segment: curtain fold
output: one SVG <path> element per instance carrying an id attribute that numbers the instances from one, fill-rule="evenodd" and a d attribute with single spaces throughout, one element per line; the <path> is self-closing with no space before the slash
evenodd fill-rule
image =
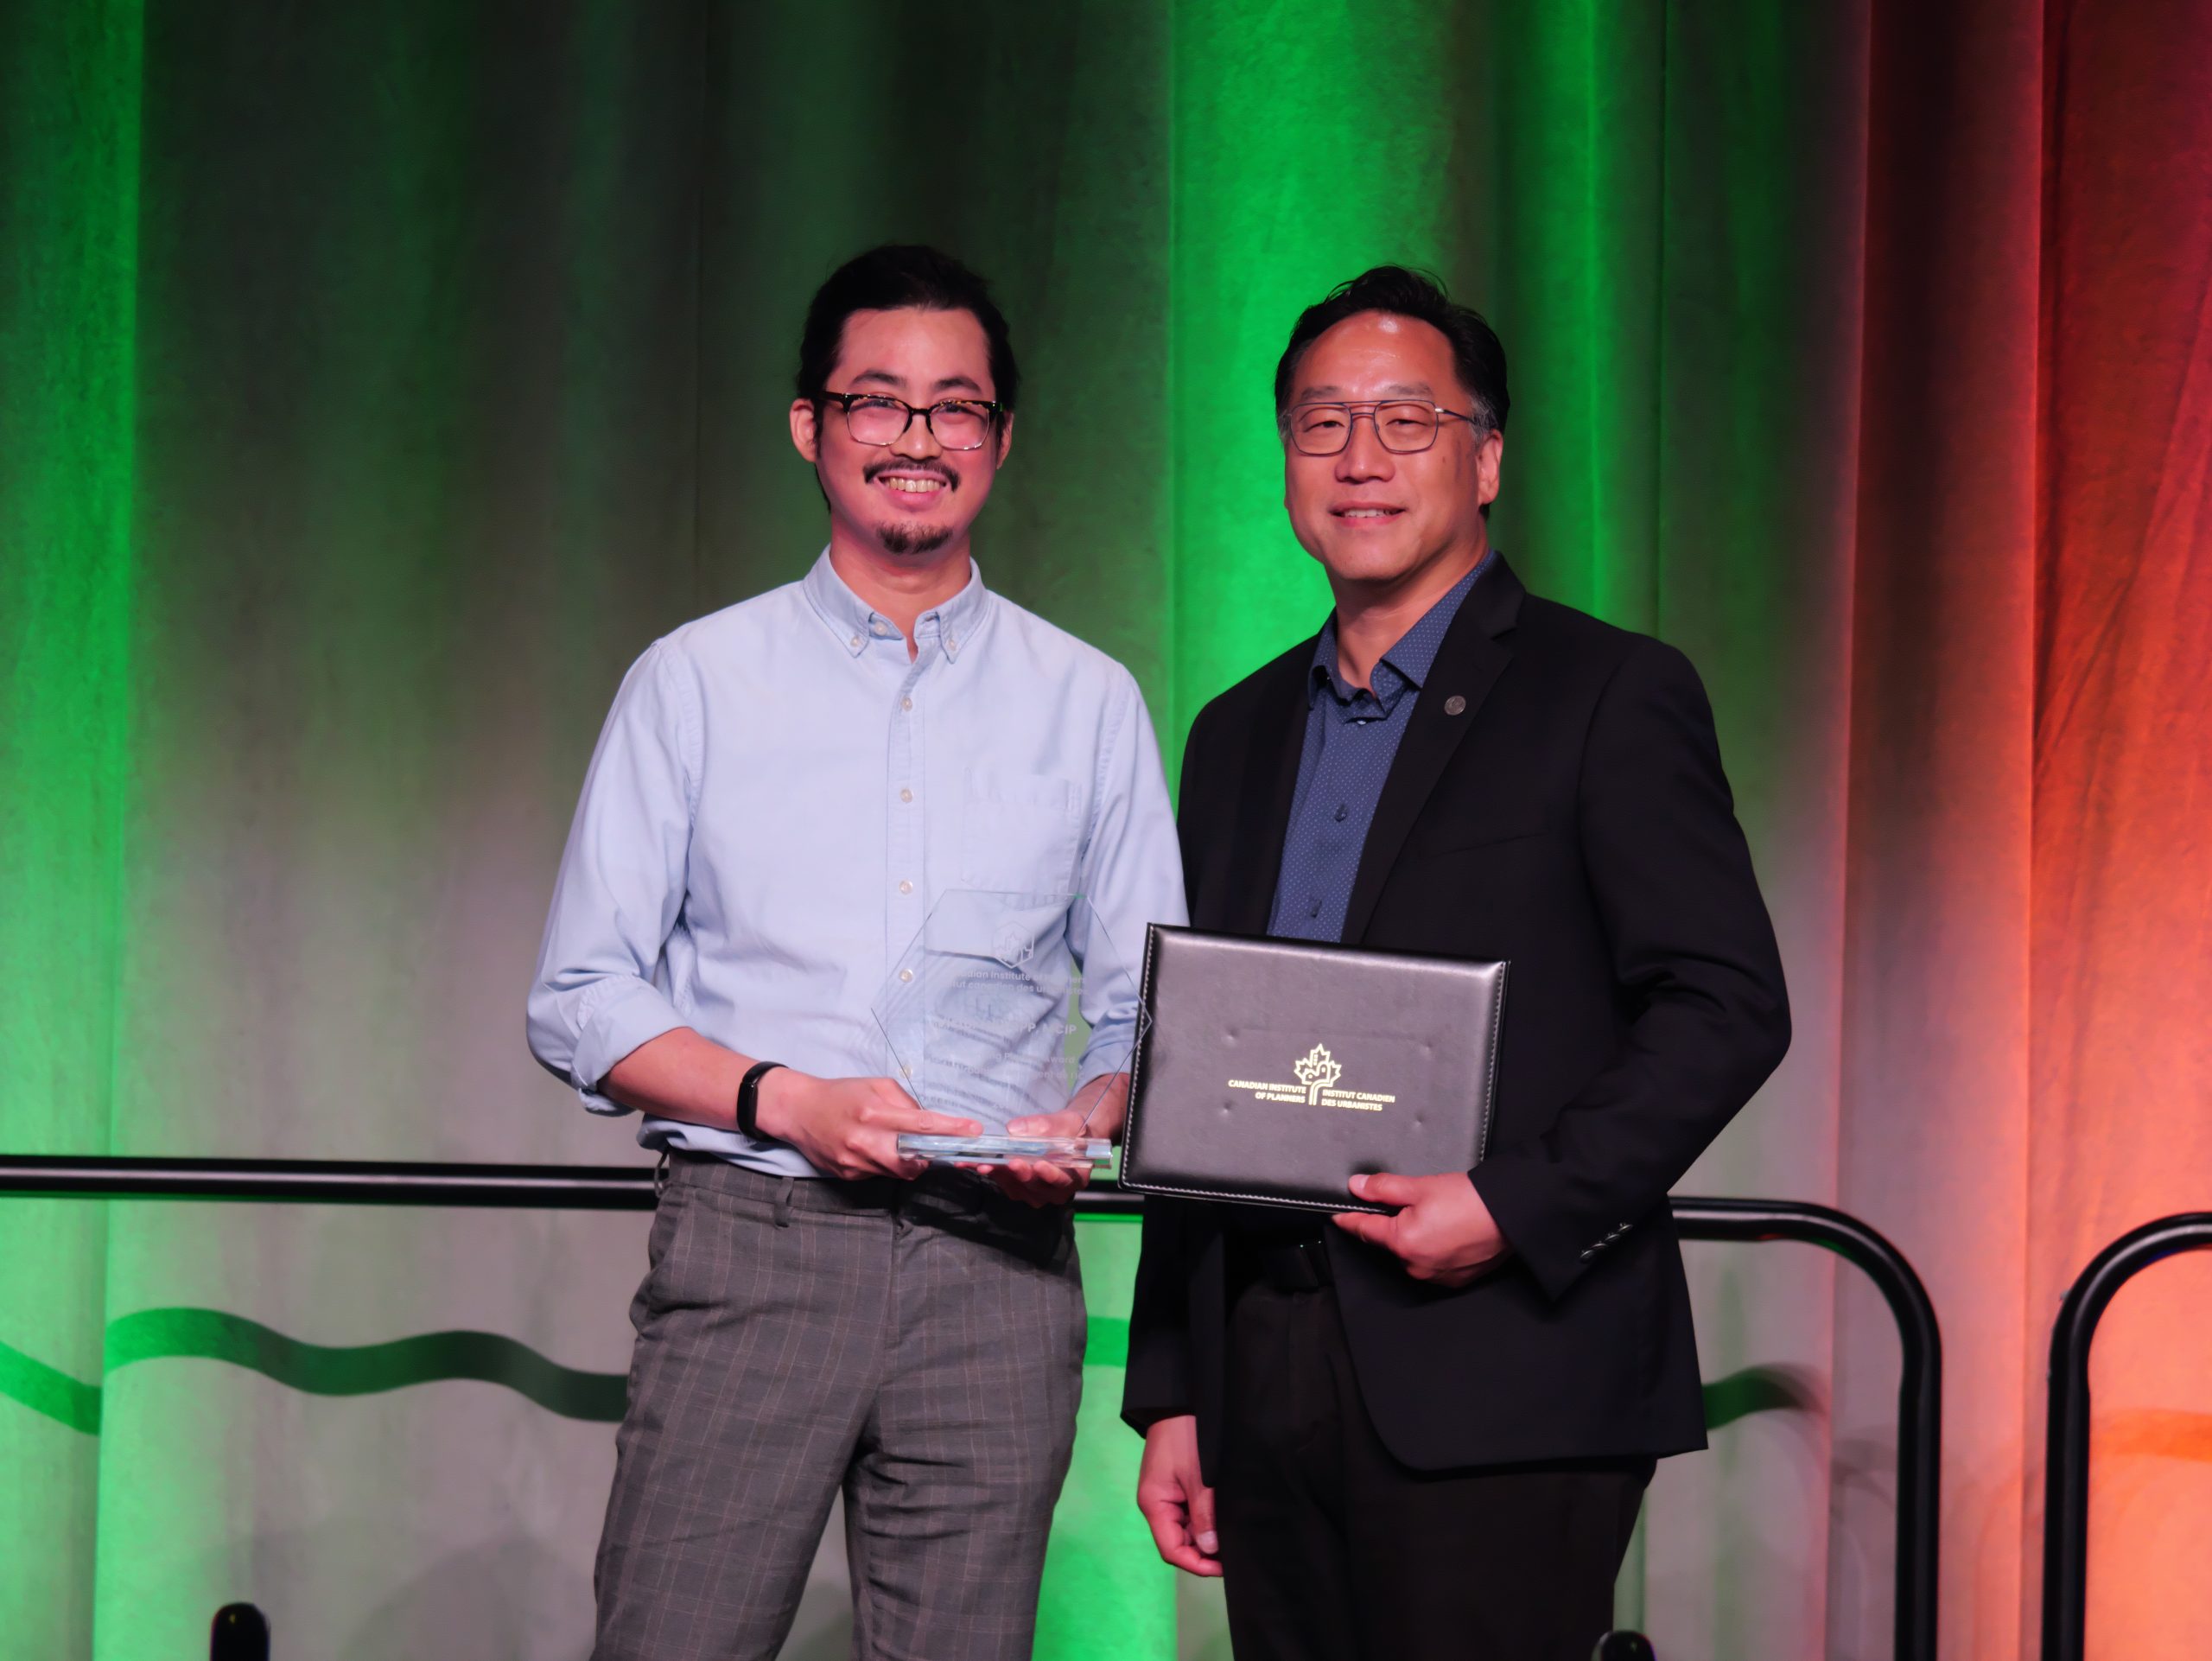
<path id="1" fill-rule="evenodd" d="M 125 869 L 138 576 L 132 547 L 141 26 L 137 0 L 0 10 L 0 950 L 9 988 L 0 998 L 0 1048 L 10 1081 L 0 1103 L 0 1142 L 16 1151 L 105 1154 L 113 1147 L 118 1080 L 128 1060 L 118 1030 L 130 909 Z M 108 1219 L 92 1205 L 10 1201 L 0 1215 L 0 1382 L 37 1397 L 47 1414 L 0 1397 L 0 1618 L 29 1653 L 86 1654 L 91 1638 L 99 1442 L 80 1429 L 95 1402 L 71 1382 L 99 1375 Z"/>
<path id="2" fill-rule="evenodd" d="M 1882 1228 L 1927 1278 L 1947 1338 L 1943 1650 L 1962 1657 L 2033 1653 L 2044 1343 L 2063 1286 L 2104 1239 L 2212 1194 L 2212 3 L 1668 4 L 1216 0 L 976 7 L 397 3 L 372 9 L 101 0 L 0 10 L 0 1036 L 9 1150 L 607 1162 L 631 1148 L 528 1061 L 518 1008 L 582 767 L 621 670 L 660 632 L 803 571 L 823 538 L 820 503 L 785 430 L 799 317 L 819 278 L 872 241 L 938 240 L 994 277 L 1027 372 L 1012 461 L 977 544 L 990 582 L 1130 664 L 1169 756 L 1209 697 L 1319 626 L 1327 589 L 1283 521 L 1270 376 L 1298 309 L 1380 260 L 1433 269 L 1499 328 L 1516 393 L 1494 535 L 1535 589 L 1682 646 L 1702 672 L 1789 971 L 1798 1035 L 1787 1064 L 1682 1187 L 1835 1202 Z M 218 1603 L 261 1601 L 284 1650 L 350 1658 L 578 1654 L 612 1435 L 594 1407 L 625 1368 L 639 1219 L 7 1202 L 0 1226 L 0 1620 L 25 1652 L 112 1661 L 192 1651 Z M 1761 1403 L 1660 1473 L 1619 1596 L 1668 1654 L 1886 1656 L 1897 1351 L 1879 1300 L 1818 1255 L 1781 1245 L 1688 1253 L 1713 1400 Z M 2162 1654 L 2212 1613 L 2193 1562 L 2212 1514 L 2210 1263 L 2165 1264 L 2115 1304 L 2098 1352 L 2092 1651 Z M 1111 1421 L 1134 1235 L 1086 1225 L 1093 1330 L 1079 1455 L 1052 1542 L 1040 1656 L 1225 1656 L 1217 1597 L 1159 1567 L 1128 1500 L 1138 1444 Z M 446 1333 L 496 1334 L 535 1352 L 433 1342 L 405 1388 L 372 1389 L 368 1347 Z M 790 1652 L 842 1653 L 833 1541 Z"/>
<path id="3" fill-rule="evenodd" d="M 2037 1405 L 2022 1389 L 2027 1359 L 2049 1331 L 2024 1301 L 2026 1160 L 2036 1133 L 2026 1092 L 2033 516 L 2041 37 L 2031 10 L 1974 0 L 1934 12 L 1877 4 L 1872 21 L 1848 780 L 1840 1201 L 1903 1244 L 1936 1300 L 1947 1346 L 1942 1644 L 1947 1652 L 2014 1654 L 2035 1639 L 2018 1621 L 2013 1591 L 2031 1540 L 2023 1520 L 2022 1459 Z M 1888 1543 L 1896 1512 L 1886 1475 L 1894 1384 L 1885 1310 L 1857 1289 L 1844 1301 L 1836 1342 L 1840 1465 L 1836 1527 L 1853 1561 L 1871 1566 Z M 1887 1589 L 1869 1574 L 1866 1604 L 1887 1614 Z"/>
<path id="4" fill-rule="evenodd" d="M 2212 116 L 2211 11 L 2169 0 L 2114 10 L 2056 0 L 2045 9 L 2039 440 L 2035 565 L 2033 816 L 2028 1086 L 2034 1136 L 2027 1174 L 2028 1299 L 2032 1327 L 2101 1245 L 2151 1216 L 2212 1206 Z M 2212 1261 L 2199 1253 L 2158 1267 L 2116 1299 L 2097 1340 L 2089 1622 L 2093 1653 L 2120 1658 L 2185 1648 L 2210 1609 L 2197 1565 L 2212 1514 L 2212 1345 L 2202 1313 L 2212 1305 Z M 2041 1480 L 2040 1417 L 2031 1411 L 2027 1467 Z M 2031 1572 L 2020 1589 L 2030 1611 L 2040 1590 Z"/>

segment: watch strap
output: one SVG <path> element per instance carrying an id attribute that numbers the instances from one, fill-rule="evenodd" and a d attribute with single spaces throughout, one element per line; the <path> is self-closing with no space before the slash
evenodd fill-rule
<path id="1" fill-rule="evenodd" d="M 737 1092 L 735 1115 L 736 1128 L 741 1134 L 755 1140 L 766 1140 L 758 1127 L 758 1096 L 760 1081 L 769 1072 L 785 1065 L 770 1060 L 753 1063 L 743 1076 Z"/>

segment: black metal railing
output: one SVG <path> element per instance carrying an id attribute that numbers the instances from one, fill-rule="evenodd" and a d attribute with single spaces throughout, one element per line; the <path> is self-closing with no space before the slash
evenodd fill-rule
<path id="1" fill-rule="evenodd" d="M 656 1204 L 652 1168 L 401 1163 L 346 1161 L 0 1156 L 0 1194 L 435 1206 L 647 1211 Z M 1916 1271 L 1889 1241 L 1864 1222 L 1833 1208 L 1796 1201 L 1680 1197 L 1670 1202 L 1678 1234 L 1699 1241 L 1796 1241 L 1832 1251 L 1864 1272 L 1881 1292 L 1897 1325 L 1901 1348 L 1893 1651 L 1897 1661 L 1935 1661 L 1940 1475 L 1941 1339 L 1934 1308 Z M 1099 1184 L 1077 1196 L 1077 1210 L 1089 1214 L 1135 1213 L 1141 1198 Z"/>
<path id="2" fill-rule="evenodd" d="M 1817 1245 L 1841 1256 L 1866 1275 L 1886 1301 L 1898 1329 L 1900 1346 L 1892 1653 L 1897 1661 L 1936 1661 L 1941 1475 L 1942 1344 L 1935 1308 L 1917 1274 L 1894 1245 L 1866 1223 L 1834 1208 L 1792 1201 L 1679 1197 L 1671 1202 L 1678 1233 L 1686 1239 L 1739 1241 L 1786 1239 Z"/>
<path id="3" fill-rule="evenodd" d="M 2043 1590 L 2042 1661 L 2082 1661 L 2084 1653 L 2088 1533 L 2088 1487 L 2091 1445 L 2089 1370 L 2093 1341 L 2101 1319 L 2119 1289 L 2140 1271 L 2178 1252 L 2212 1247 L 2212 1212 L 2176 1214 L 2145 1224 L 2111 1243 L 2093 1259 L 2069 1288 L 2053 1327 L 2049 1366 Z"/>
<path id="4" fill-rule="evenodd" d="M 219 1611 L 213 1622 L 209 1661 L 270 1661 L 269 1631 L 260 1611 L 251 1604 L 232 1604 Z M 1592 1661 L 1656 1661 L 1649 1642 L 1641 1634 L 1628 1631 L 1616 1631 L 1601 1639 L 1592 1657 Z"/>
<path id="5" fill-rule="evenodd" d="M 255 1605 L 242 1602 L 227 1605 L 218 1611 L 211 1624 L 209 1661 L 270 1661 L 270 1635 L 264 1616 Z"/>

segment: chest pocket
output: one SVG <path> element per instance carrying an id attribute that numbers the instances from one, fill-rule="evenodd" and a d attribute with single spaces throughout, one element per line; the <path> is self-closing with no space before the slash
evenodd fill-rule
<path id="1" fill-rule="evenodd" d="M 963 885 L 982 889 L 1057 895 L 1073 892 L 1079 829 L 1077 792 L 1071 781 L 1052 775 L 1020 773 L 971 768 L 965 773 L 961 832 L 961 878 Z"/>
<path id="2" fill-rule="evenodd" d="M 1535 807 L 1522 807 L 1505 811 L 1460 817 L 1427 814 L 1408 834 L 1400 855 L 1402 861 L 1459 854 L 1471 855 L 1485 848 L 1554 834 Z"/>

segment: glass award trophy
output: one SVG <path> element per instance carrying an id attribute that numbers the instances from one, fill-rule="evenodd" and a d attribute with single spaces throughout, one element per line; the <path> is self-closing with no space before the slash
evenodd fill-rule
<path id="1" fill-rule="evenodd" d="M 876 1000 L 873 1012 L 892 1055 L 895 1077 L 924 1109 L 979 1123 L 979 1135 L 899 1135 L 899 1151 L 943 1163 L 997 1164 L 1014 1157 L 1090 1168 L 1110 1160 L 1110 1141 L 1087 1134 L 1091 1118 L 1128 1070 L 1141 1018 L 1134 1008 L 1135 986 L 1089 904 L 1079 896 L 955 889 L 938 898 Z M 1112 990 L 1132 1004 L 1130 1026 L 1102 1057 L 1081 1009 L 1084 983 Z M 1005 1129 L 1014 1119 L 1074 1110 L 1080 1130 L 1066 1136 L 1015 1136 Z M 1077 1089 L 1077 1066 L 1088 1050 L 1093 1076 Z"/>

